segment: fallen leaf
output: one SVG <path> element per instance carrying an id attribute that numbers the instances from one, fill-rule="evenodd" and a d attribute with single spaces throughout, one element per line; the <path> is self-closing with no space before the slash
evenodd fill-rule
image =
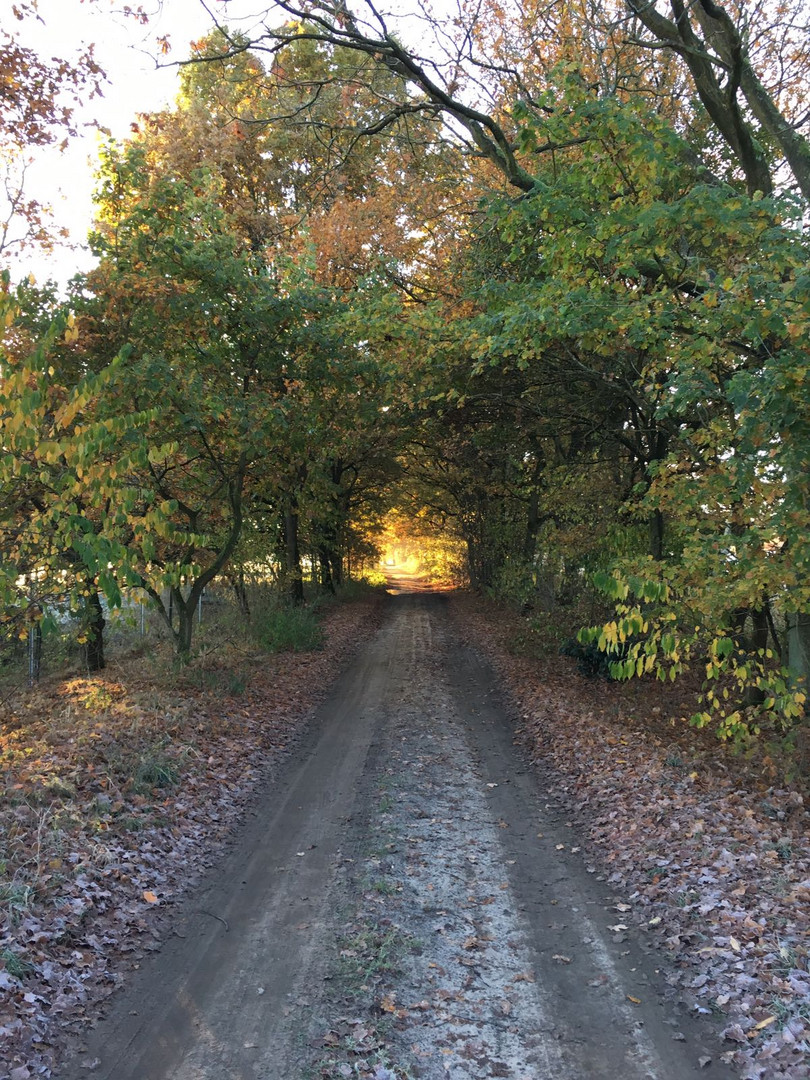
<path id="1" fill-rule="evenodd" d="M 746 1034 L 739 1023 L 735 1023 L 730 1025 L 722 1031 L 721 1035 L 723 1039 L 741 1044 L 746 1042 Z"/>
<path id="2" fill-rule="evenodd" d="M 641 999 L 628 994 L 626 996 L 627 1000 L 631 1002 L 636 1005 L 641 1004 Z"/>
<path id="3" fill-rule="evenodd" d="M 560 963 L 568 964 L 572 962 L 570 957 L 560 954 L 554 954 L 552 959 Z"/>
<path id="4" fill-rule="evenodd" d="M 158 898 L 155 893 L 149 890 L 145 890 L 143 893 L 143 898 L 146 902 L 150 904 L 154 904 L 158 902 Z"/>
<path id="5" fill-rule="evenodd" d="M 776 1021 L 776 1017 L 777 1016 L 773 1015 L 761 1021 L 754 1026 L 753 1031 L 760 1031 L 764 1029 L 772 1024 Z"/>

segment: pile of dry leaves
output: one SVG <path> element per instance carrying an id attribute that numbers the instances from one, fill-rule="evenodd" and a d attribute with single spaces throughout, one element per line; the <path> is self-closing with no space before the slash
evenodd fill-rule
<path id="1" fill-rule="evenodd" d="M 238 673 L 230 656 L 207 662 L 171 679 L 137 657 L 117 663 L 101 676 L 52 679 L 3 703 L 0 736 L 0 1080 L 49 1077 L 87 1018 L 123 979 L 125 970 L 159 945 L 168 906 L 212 863 L 268 770 L 303 731 L 307 717 L 350 654 L 373 633 L 379 618 L 378 598 L 328 607 L 324 616 L 325 648 L 319 652 L 240 657 Z"/>
<path id="2" fill-rule="evenodd" d="M 726 1057 L 746 1080 L 810 1078 L 810 840 L 802 791 L 775 785 L 767 760 L 745 760 L 685 727 L 679 689 L 641 683 L 622 685 L 578 676 L 573 662 L 557 656 L 544 662 L 515 656 L 508 647 L 515 634 L 516 616 L 458 596 L 454 601 L 458 622 L 474 645 L 492 661 L 520 713 L 519 733 L 539 767 L 554 770 L 556 783 L 590 840 L 589 860 L 597 864 L 627 905 L 625 915 L 647 930 L 668 959 L 669 979 L 693 1010 L 718 1016 L 728 1048 Z"/>

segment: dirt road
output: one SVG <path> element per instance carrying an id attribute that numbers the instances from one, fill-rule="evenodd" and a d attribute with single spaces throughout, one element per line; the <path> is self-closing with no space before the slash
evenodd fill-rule
<path id="1" fill-rule="evenodd" d="M 718 1061 L 715 1036 L 663 997 L 664 982 L 627 919 L 626 897 L 613 896 L 547 788 L 515 752 L 507 719 L 488 671 L 454 639 L 443 596 L 403 592 L 391 598 L 389 616 L 380 633 L 340 680 L 283 781 L 271 789 L 211 886 L 187 901 L 163 950 L 144 965 L 64 1080 L 93 1075 L 115 1080 L 291 1080 L 315 1077 L 513 1078 L 517 1080 L 685 1080 L 691 1076 L 732 1077 Z"/>

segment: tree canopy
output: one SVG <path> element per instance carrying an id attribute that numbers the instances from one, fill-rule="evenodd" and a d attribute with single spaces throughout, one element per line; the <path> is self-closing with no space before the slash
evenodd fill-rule
<path id="1" fill-rule="evenodd" d="M 192 614 L 203 589 L 217 577 L 268 566 L 291 602 L 302 603 L 306 574 L 330 590 L 387 539 L 411 551 L 418 536 L 438 567 L 434 538 L 444 534 L 473 586 L 509 599 L 531 617 L 568 622 L 608 657 L 614 677 L 676 678 L 691 665 L 707 677 L 692 720 L 732 739 L 790 726 L 803 717 L 810 650 L 810 413 L 807 388 L 810 292 L 806 214 L 810 175 L 805 86 L 809 67 L 801 6 L 700 3 L 566 2 L 552 6 L 461 3 L 452 17 L 386 15 L 369 3 L 279 2 L 267 9 L 255 36 L 216 25 L 185 63 L 176 107 L 142 119 L 129 140 L 104 149 L 97 179 L 96 269 L 76 282 L 66 302 L 27 286 L 6 293 L 2 398 L 3 600 L 10 626 L 41 618 L 50 597 L 87 609 L 89 633 L 100 635 L 100 595 L 113 605 L 128 586 L 145 590 L 170 624 L 181 656 L 192 650 Z"/>

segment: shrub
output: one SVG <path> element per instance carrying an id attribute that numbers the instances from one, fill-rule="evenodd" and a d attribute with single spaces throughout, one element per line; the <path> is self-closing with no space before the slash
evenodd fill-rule
<path id="1" fill-rule="evenodd" d="M 624 659 L 628 651 L 629 643 L 625 643 L 619 647 L 614 647 L 609 651 L 600 649 L 596 642 L 584 644 L 572 637 L 560 649 L 560 654 L 577 659 L 577 671 L 586 677 L 593 678 L 601 677 L 610 680 L 615 679 L 610 670 L 611 665 Z"/>
<path id="2" fill-rule="evenodd" d="M 303 652 L 316 650 L 322 647 L 324 634 L 315 613 L 310 608 L 302 607 L 289 608 L 285 607 L 269 608 L 255 616 L 253 630 L 254 636 L 261 648 L 270 653 L 285 651 Z"/>

